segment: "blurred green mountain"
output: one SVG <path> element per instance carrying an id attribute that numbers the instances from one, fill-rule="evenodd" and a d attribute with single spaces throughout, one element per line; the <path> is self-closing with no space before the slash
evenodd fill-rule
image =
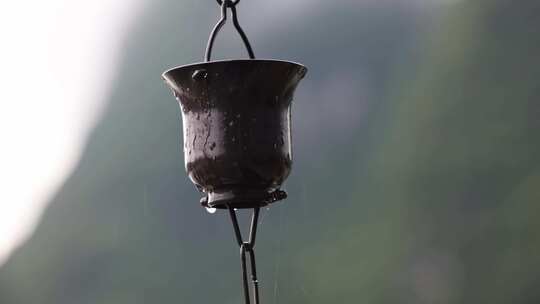
<path id="1" fill-rule="evenodd" d="M 298 91 L 294 106 L 295 168 L 286 186 L 290 199 L 264 211 L 257 246 L 263 303 L 539 303 L 540 247 L 538 214 L 540 194 L 539 84 L 540 74 L 539 1 L 484 0 L 455 3 L 447 10 L 398 1 L 368 2 L 343 1 L 341 6 L 319 2 L 320 7 L 291 20 L 284 34 L 282 25 L 260 27 L 256 12 L 240 10 L 245 29 L 258 28 L 253 40 L 258 56 L 303 61 L 311 70 Z M 166 0 L 153 2 L 125 45 L 125 55 L 107 110 L 91 136 L 79 165 L 52 200 L 34 236 L 0 270 L 0 303 L 7 303 L 237 303 L 241 302 L 238 252 L 228 218 L 221 212 L 209 216 L 198 204 L 198 194 L 185 175 L 182 160 L 180 111 L 159 77 L 163 69 L 200 60 L 209 26 L 216 20 L 217 9 Z M 216 54 L 244 56 L 232 41 L 220 40 Z"/>

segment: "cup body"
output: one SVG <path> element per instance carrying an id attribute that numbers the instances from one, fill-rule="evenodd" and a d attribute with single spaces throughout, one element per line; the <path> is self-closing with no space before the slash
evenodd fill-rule
<path id="1" fill-rule="evenodd" d="M 224 208 L 228 205 L 238 208 L 248 208 L 265 205 L 277 199 L 275 193 L 290 173 L 292 162 L 291 116 L 291 104 L 296 87 L 307 71 L 305 67 L 296 63 L 272 60 L 232 60 L 194 64 L 171 69 L 163 74 L 165 81 L 172 89 L 180 105 L 182 112 L 185 168 L 192 182 L 209 197 L 207 203 L 209 207 Z"/>

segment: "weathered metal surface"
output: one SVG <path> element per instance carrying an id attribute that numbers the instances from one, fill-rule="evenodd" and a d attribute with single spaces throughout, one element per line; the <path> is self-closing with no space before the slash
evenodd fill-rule
<path id="1" fill-rule="evenodd" d="M 291 103 L 295 89 L 308 70 L 303 66 L 292 62 L 272 60 L 248 60 L 217 61 L 190 65 L 174 68 L 164 73 L 163 78 L 172 89 L 182 109 L 185 166 L 190 178 L 199 189 L 207 194 L 207 206 L 218 208 L 227 208 L 226 204 L 235 208 L 251 208 L 265 205 L 285 197 L 285 193 L 278 190 L 290 172 L 292 163 L 291 138 Z"/>

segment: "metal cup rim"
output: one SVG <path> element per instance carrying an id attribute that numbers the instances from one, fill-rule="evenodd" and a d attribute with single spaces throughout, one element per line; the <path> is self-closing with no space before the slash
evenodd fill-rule
<path id="1" fill-rule="evenodd" d="M 302 68 L 307 73 L 307 67 L 300 63 L 292 61 L 285 60 L 269 59 L 226 59 L 222 60 L 215 60 L 207 62 L 201 62 L 188 64 L 174 67 L 169 69 L 162 73 L 162 79 L 169 73 L 176 70 L 183 69 L 203 68 L 206 66 L 210 66 L 215 64 L 232 63 L 243 63 L 247 62 L 260 63 L 278 63 L 289 64 L 297 66 Z"/>

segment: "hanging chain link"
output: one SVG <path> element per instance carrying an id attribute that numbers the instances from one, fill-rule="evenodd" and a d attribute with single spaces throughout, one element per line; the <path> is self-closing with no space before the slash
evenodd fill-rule
<path id="1" fill-rule="evenodd" d="M 216 0 L 221 6 L 221 18 L 215 26 L 212 31 L 209 38 L 205 54 L 205 62 L 210 62 L 211 58 L 212 51 L 215 39 L 220 30 L 226 22 L 227 18 L 227 9 L 230 8 L 232 15 L 233 25 L 239 34 L 247 50 L 250 59 L 255 59 L 254 53 L 248 38 L 239 23 L 237 15 L 236 6 L 241 0 Z"/>
<path id="2" fill-rule="evenodd" d="M 243 240 L 237 219 L 236 212 L 232 206 L 227 205 L 233 226 L 237 242 L 240 248 L 243 288 L 245 301 L 246 304 L 250 304 L 250 297 L 247 271 L 246 254 L 249 254 L 251 278 L 253 286 L 253 294 L 254 304 L 259 304 L 259 283 L 257 277 L 255 256 L 254 249 L 259 215 L 260 207 L 255 207 L 254 209 L 250 227 L 249 238 L 247 242 Z"/>
<path id="3" fill-rule="evenodd" d="M 228 1 L 230 2 L 229 5 L 237 6 L 236 5 L 241 1 L 239 0 L 236 0 L 232 1 Z M 221 0 L 216 0 L 216 2 L 220 5 L 224 4 L 223 3 L 223 1 Z"/>

